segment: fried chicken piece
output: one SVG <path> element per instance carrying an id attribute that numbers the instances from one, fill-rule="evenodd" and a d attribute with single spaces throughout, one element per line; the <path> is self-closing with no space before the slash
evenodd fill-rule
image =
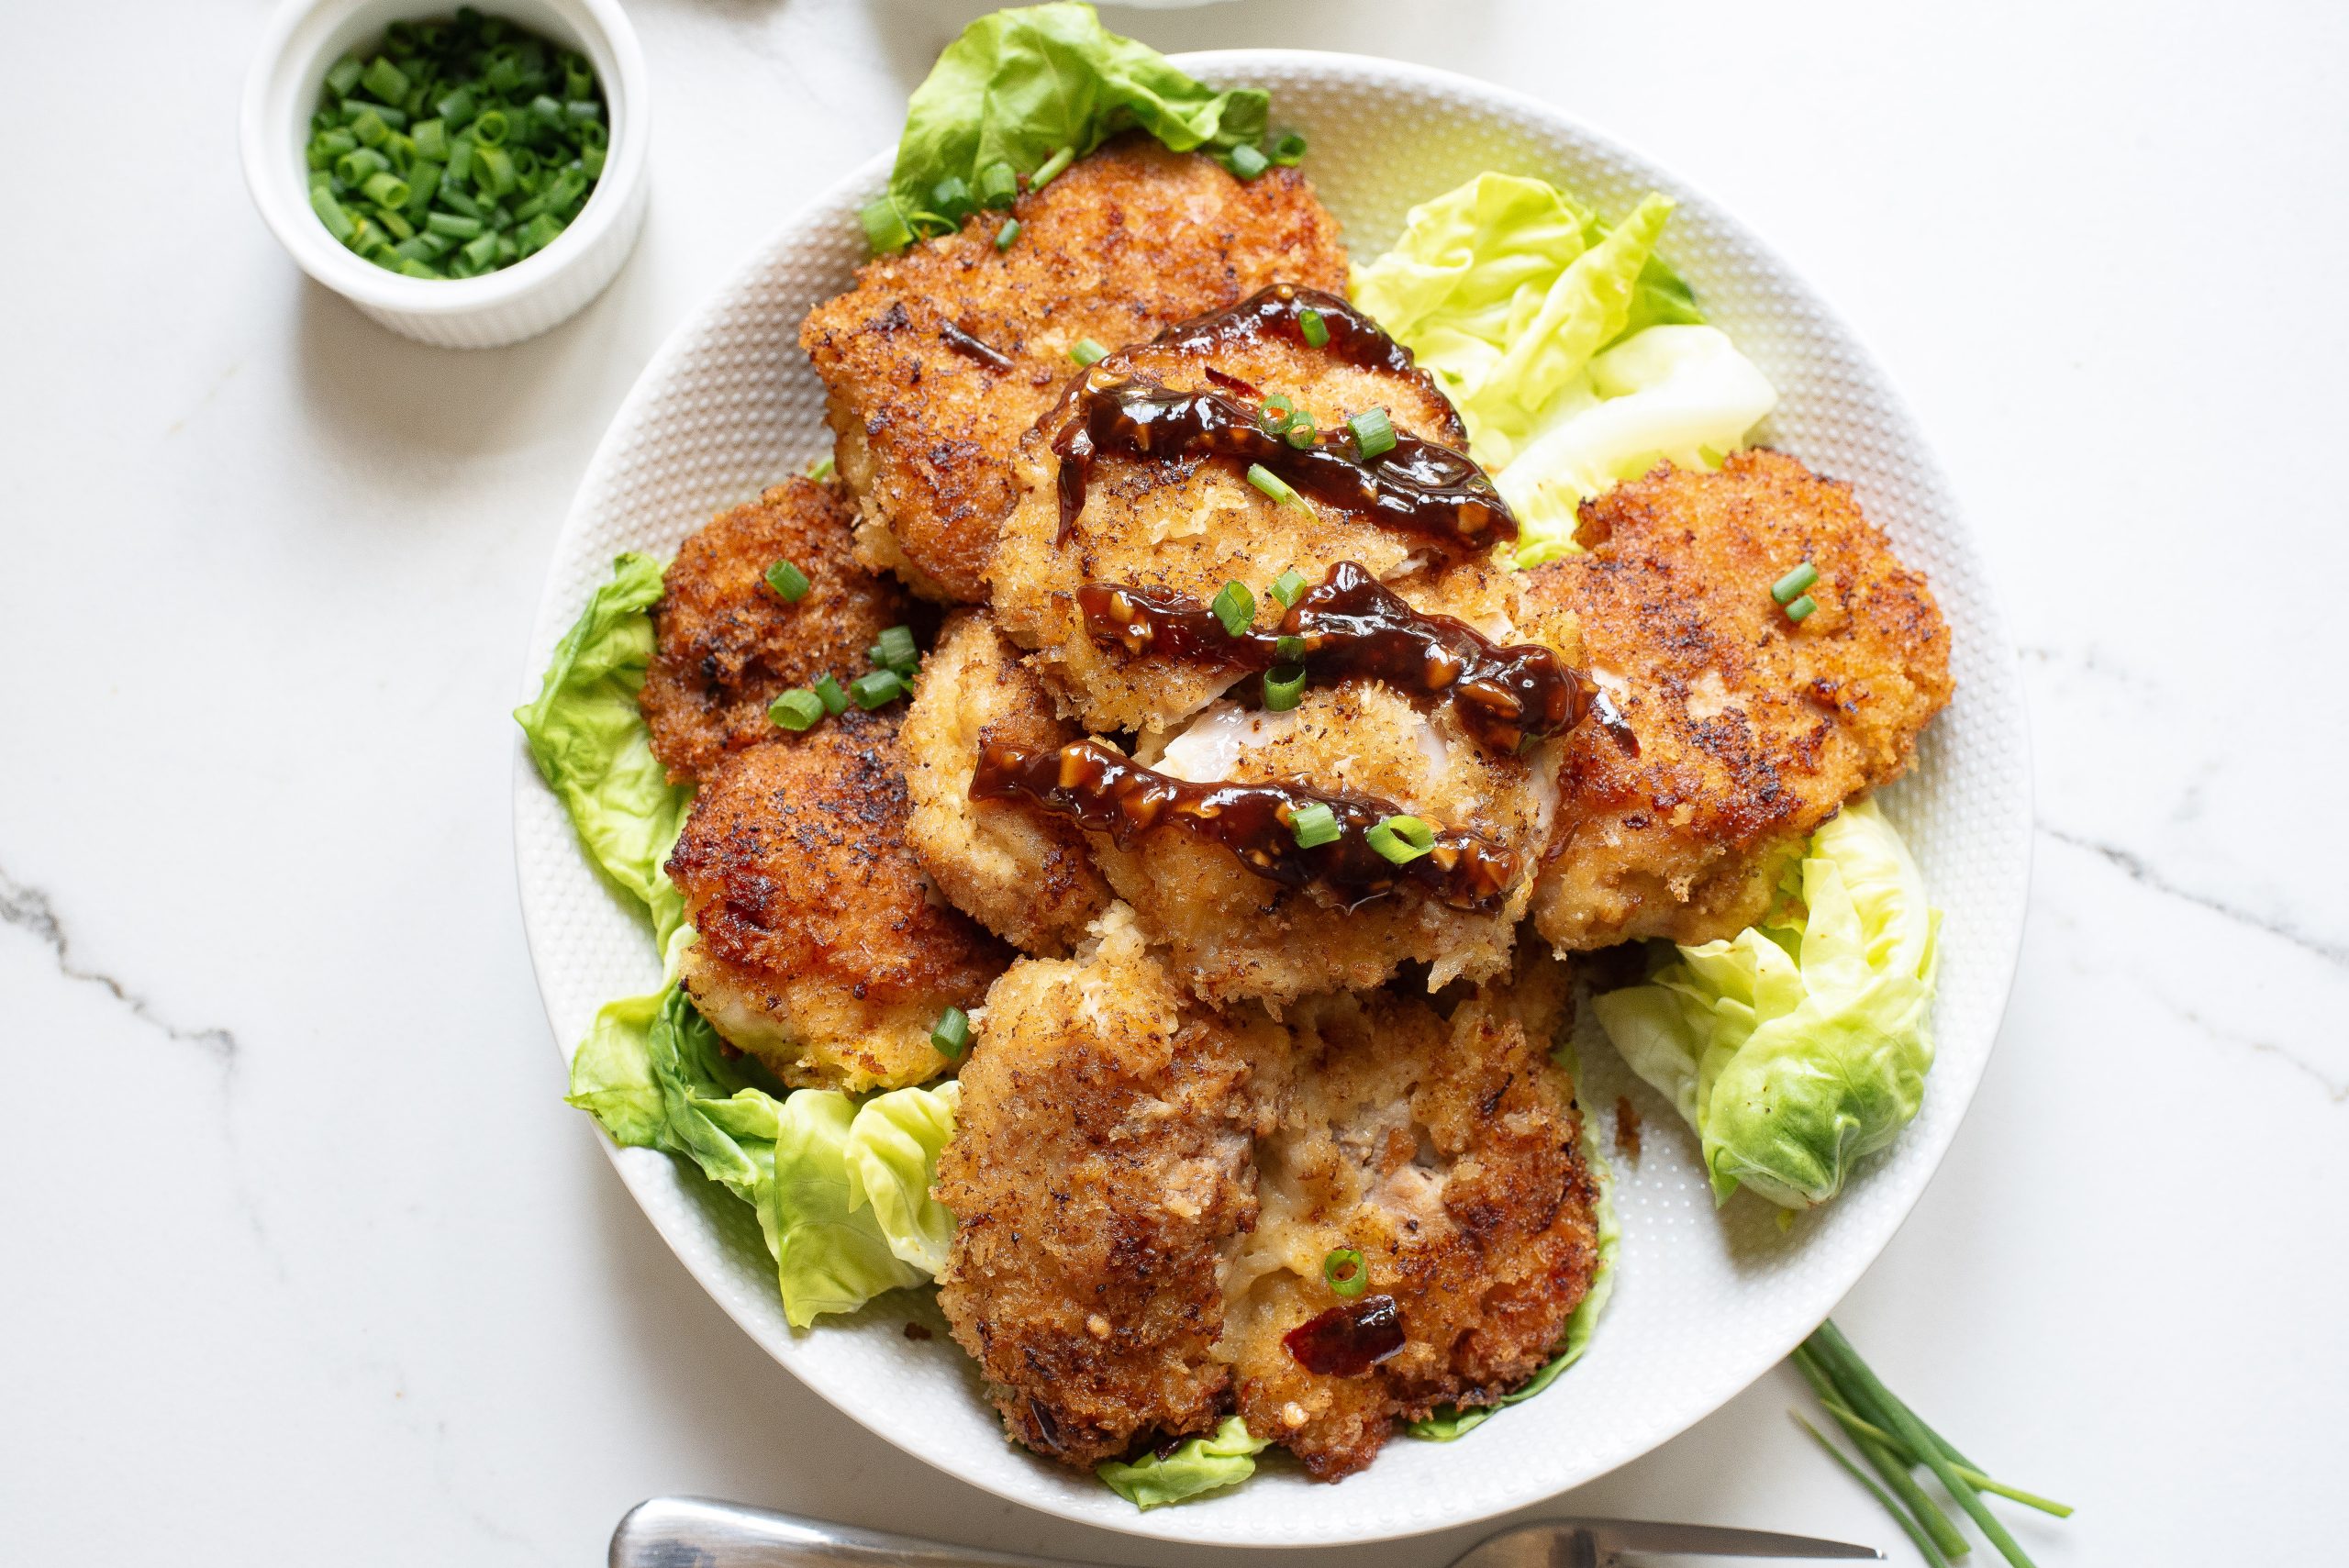
<path id="1" fill-rule="evenodd" d="M 1256 595 L 1255 626 L 1269 632 L 1285 612 L 1266 586 L 1289 569 L 1318 584 L 1339 562 L 1355 562 L 1420 610 L 1447 614 L 1480 626 L 1504 621 L 1514 589 L 1489 550 L 1438 554 L 1426 536 L 1336 506 L 1281 504 L 1249 482 L 1245 457 L 1104 448 L 1092 461 L 1082 512 L 1063 529 L 1058 432 L 1079 413 L 1084 388 L 1072 384 L 1068 405 L 1051 413 L 1020 444 L 1016 462 L 1021 495 L 1006 521 L 990 576 L 996 617 L 1013 639 L 1034 651 L 1073 713 L 1093 732 L 1159 729 L 1182 721 L 1231 685 L 1239 673 L 1217 662 L 1174 662 L 1152 651 L 1136 654 L 1091 636 L 1076 592 L 1088 583 L 1177 594 L 1204 606 L 1231 580 Z M 1337 431 L 1351 415 L 1383 406 L 1397 432 L 1464 451 L 1467 439 L 1455 411 L 1431 379 L 1382 333 L 1375 339 L 1386 357 L 1364 363 L 1332 341 L 1318 350 L 1289 336 L 1276 315 L 1254 300 L 1208 321 L 1171 328 L 1165 340 L 1116 351 L 1092 368 L 1086 384 L 1106 389 L 1139 383 L 1175 391 L 1221 394 L 1251 413 L 1283 396 L 1311 416 L 1318 430 Z M 1356 320 L 1339 299 L 1323 302 L 1332 320 Z"/>
<path id="2" fill-rule="evenodd" d="M 1225 1332 L 1218 1354 L 1233 1364 L 1238 1408 L 1252 1433 L 1284 1442 L 1318 1479 L 1333 1480 L 1364 1467 L 1390 1437 L 1395 1420 L 1423 1418 L 1441 1404 L 1486 1405 L 1521 1385 L 1554 1355 L 1597 1269 L 1596 1184 L 1581 1155 L 1572 1084 L 1548 1055 L 1567 1007 L 1563 965 L 1536 954 L 1511 983 L 1475 993 L 1444 1018 L 1428 1005 L 1383 993 L 1312 998 L 1294 1009 L 1294 1044 L 1278 1093 L 1277 1129 L 1256 1145 L 1260 1218 L 1228 1269 Z M 1403 1333 L 1400 1350 L 1364 1373 L 1308 1371 L 1283 1338 L 1332 1308 L 1356 1315 L 1383 1297 L 1391 1302 Z M 1368 1275 L 1362 1296 L 1341 1301 L 1324 1277 L 1324 1260 L 1340 1248 L 1362 1252 Z"/>
<path id="3" fill-rule="evenodd" d="M 1110 347 L 1145 339 L 1164 328 L 1283 280 L 1342 291 L 1348 269 L 1334 221 L 1297 171 L 1279 167 L 1243 183 L 1202 153 L 1176 154 L 1140 133 L 1108 144 L 1013 207 L 1021 230 L 1011 247 L 996 249 L 1001 214 L 977 214 L 959 232 L 867 263 L 854 289 L 814 309 L 800 339 L 828 388 L 839 466 L 863 509 L 858 541 L 866 557 L 932 598 L 983 602 L 997 530 L 1014 498 L 1010 457 L 1020 438 L 1076 370 L 1068 351 L 1082 338 Z"/>
<path id="4" fill-rule="evenodd" d="M 1046 956 L 1064 956 L 1109 902 L 1108 889 L 1090 860 L 1084 833 L 1073 824 L 1015 802 L 971 799 L 970 787 L 980 746 L 985 740 L 1051 748 L 1075 738 L 1074 728 L 1056 717 L 1049 693 L 983 611 L 962 611 L 950 617 L 933 651 L 924 660 L 900 736 L 912 808 L 906 839 L 951 902 L 1023 951 Z"/>
<path id="5" fill-rule="evenodd" d="M 908 603 L 898 586 L 864 568 L 853 556 L 851 510 L 840 486 L 796 477 L 765 492 L 758 500 L 718 514 L 683 542 L 664 575 L 664 595 L 652 610 L 656 646 L 639 700 L 656 756 L 677 782 L 701 777 L 729 751 L 775 734 L 766 708 L 783 691 L 807 686 L 828 671 L 844 684 L 870 667 L 866 651 L 884 628 L 907 620 Z M 763 577 L 778 561 L 789 561 L 807 577 L 808 592 L 796 603 L 785 601 Z"/>
<path id="6" fill-rule="evenodd" d="M 1779 878 L 1818 826 L 1856 794 L 1895 779 L 1909 766 L 1918 732 L 1951 698 L 1948 632 L 1922 574 L 1903 567 L 1843 484 L 1821 478 L 1782 452 L 1737 452 L 1717 474 L 1666 467 L 1584 504 L 1576 538 L 1586 550 L 1531 573 L 1531 595 L 1578 617 L 1591 675 L 1611 696 L 1637 743 L 1636 755 L 1600 726 L 1586 724 L 1569 738 L 1553 852 L 1533 900 L 1536 928 L 1561 953 L 1648 937 L 1695 944 L 1731 936 L 1765 915 Z M 1772 584 L 1805 560 L 1816 566 L 1815 611 L 1798 625 L 1771 598 Z"/>
<path id="7" fill-rule="evenodd" d="M 1560 742 L 1553 741 L 1522 757 L 1492 754 L 1469 739 L 1448 708 L 1424 714 L 1386 685 L 1358 682 L 1308 689 L 1297 708 L 1277 713 L 1219 701 L 1164 745 L 1145 742 L 1137 760 L 1190 782 L 1282 783 L 1331 794 L 1376 797 L 1440 828 L 1476 833 L 1513 857 L 1513 874 L 1496 906 L 1484 910 L 1453 907 L 1410 884 L 1351 908 L 1317 888 L 1290 889 L 1252 873 L 1230 849 L 1169 818 L 1120 847 L 1107 834 L 1092 835 L 1095 861 L 1118 895 L 1132 905 L 1147 935 L 1168 948 L 1167 962 L 1199 996 L 1219 1004 L 1254 998 L 1276 1008 L 1300 995 L 1378 985 L 1408 961 L 1428 964 L 1430 991 L 1460 978 L 1484 980 L 1504 973 L 1553 820 Z"/>
<path id="8" fill-rule="evenodd" d="M 993 986 L 965 1068 L 955 1134 L 940 1157 L 937 1196 L 957 1218 L 950 1263 L 940 1276 L 940 1304 L 957 1340 L 979 1363 L 1010 1432 L 1036 1451 L 1081 1468 L 1122 1454 L 1142 1434 L 1197 1432 L 1213 1425 L 1227 1401 L 1230 1373 L 1210 1352 L 1223 1324 L 1218 1261 L 1233 1237 L 1253 1222 L 1256 1201 L 1248 1155 L 1254 1130 L 1253 1062 L 1281 1048 L 1280 1031 L 1255 1014 L 1221 1017 L 1186 1003 L 1121 910 L 1110 912 L 1097 943 L 1074 960 L 1021 960 Z"/>
<path id="9" fill-rule="evenodd" d="M 704 780 L 666 871 L 682 893 L 699 940 L 685 950 L 681 980 L 697 1006 L 728 1042 L 758 1057 L 790 1085 L 862 1090 L 921 1083 L 949 1066 L 930 1042 L 930 1032 L 947 1006 L 975 1007 L 1012 955 L 975 924 L 937 898 L 903 839 L 909 809 L 892 714 L 847 711 L 798 736 L 785 734 L 731 754 Z"/>

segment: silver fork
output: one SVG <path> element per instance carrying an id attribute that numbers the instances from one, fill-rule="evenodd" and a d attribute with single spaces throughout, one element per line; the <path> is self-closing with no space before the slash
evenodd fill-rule
<path id="1" fill-rule="evenodd" d="M 658 1497 L 640 1504 L 622 1518 L 610 1541 L 609 1568 L 1075 1568 L 1063 1561 L 955 1546 L 697 1497 Z M 1598 1568 L 1621 1562 L 1622 1553 L 1784 1559 L 1881 1560 L 1883 1553 L 1870 1547 L 1747 1529 L 1653 1521 L 1571 1518 L 1527 1524 L 1490 1536 L 1456 1559 L 1451 1568 Z"/>

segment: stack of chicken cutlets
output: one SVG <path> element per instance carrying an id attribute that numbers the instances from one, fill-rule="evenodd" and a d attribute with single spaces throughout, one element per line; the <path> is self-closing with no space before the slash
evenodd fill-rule
<path id="1" fill-rule="evenodd" d="M 1210 159 L 1127 138 L 1018 198 L 1015 245 L 980 223 L 876 261 L 805 321 L 801 340 L 829 391 L 838 480 L 793 479 L 689 538 L 669 570 L 642 705 L 662 762 L 698 794 L 669 868 L 698 932 L 683 981 L 718 1033 L 794 1084 L 873 1091 L 960 1072 L 962 1105 L 936 1190 L 957 1221 L 940 1302 L 1017 1439 L 1081 1467 L 1208 1430 L 1232 1412 L 1328 1480 L 1364 1467 L 1402 1420 L 1503 1397 L 1551 1360 L 1598 1261 L 1574 1084 L 1551 1054 L 1569 1018 L 1565 955 L 1652 936 L 1702 942 L 1753 923 L 1819 823 L 1908 766 L 1916 732 L 1948 698 L 1947 634 L 1921 575 L 1902 567 L 1843 487 L 1773 451 L 1737 453 L 1717 473 L 1663 468 L 1585 506 L 1575 555 L 1526 573 L 1508 566 L 1515 526 L 1437 384 L 1344 299 L 1348 264 L 1332 218 L 1293 168 L 1240 182 Z M 930 641 L 909 698 L 786 732 L 766 716 L 777 695 L 866 673 L 882 631 L 902 624 Z M 1816 612 L 1797 626 L 1768 594 L 1787 562 L 1817 565 Z M 952 1061 L 931 1040 L 949 1008 L 968 1013 L 971 1050 Z M 807 581 L 788 601 L 766 577 L 784 560 Z"/>

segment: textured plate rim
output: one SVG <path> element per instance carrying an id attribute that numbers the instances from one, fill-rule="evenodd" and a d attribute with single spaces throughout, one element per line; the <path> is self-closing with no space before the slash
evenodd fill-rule
<path id="1" fill-rule="evenodd" d="M 1731 1385 L 1715 1387 L 1675 1420 L 1643 1431 L 1640 1444 L 1598 1468 L 1402 1526 L 1275 1537 L 1214 1529 L 1212 1512 L 1182 1508 L 1117 1512 L 1078 1507 L 1051 1494 L 1024 1490 L 954 1466 L 950 1454 L 928 1452 L 855 1404 L 857 1394 L 799 1362 L 735 1306 L 703 1236 L 679 1234 L 654 1192 L 676 1179 L 668 1156 L 615 1145 L 598 1130 L 597 1141 L 655 1230 L 691 1275 L 754 1343 L 835 1408 L 899 1451 L 998 1497 L 1074 1522 L 1145 1539 L 1232 1547 L 1307 1548 L 1398 1540 L 1481 1522 L 1584 1485 L 1659 1448 L 1721 1407 L 1776 1366 L 1803 1336 L 1799 1331 Z M 1170 58 L 1204 80 L 1246 80 L 1289 67 L 1375 73 L 1391 82 L 1468 96 L 1663 174 L 1678 194 L 1710 209 L 1849 346 L 1883 389 L 1875 405 L 1920 434 L 1917 462 L 1950 508 L 1952 528 L 1983 581 L 1979 613 L 1965 629 L 2000 667 L 2009 689 L 2021 694 L 2020 662 L 1998 598 L 1950 482 L 1893 379 L 1860 333 L 1791 265 L 1728 207 L 1661 161 L 1536 96 L 1463 74 L 1379 57 L 1320 50 L 1241 49 L 1185 52 Z M 719 302 L 731 298 L 818 213 L 878 184 L 894 159 L 894 148 L 875 154 L 819 192 L 767 233 L 703 301 L 677 322 L 640 373 L 598 440 L 556 539 L 522 673 L 523 701 L 535 697 L 540 683 L 540 652 L 576 615 L 576 604 L 559 602 L 554 569 L 642 414 L 707 327 Z M 2009 1003 L 2024 931 L 2032 862 L 2031 747 L 2027 713 L 2018 705 L 2009 717 L 2019 766 L 2010 807 L 2023 823 L 2021 857 L 1995 942 L 1986 934 L 1981 954 L 1995 980 L 1985 1047 L 1961 1077 L 1936 1072 L 1936 1093 L 1954 1101 L 1893 1222 L 1857 1253 L 1820 1309 L 1823 1317 L 1853 1287 L 1904 1226 L 1939 1172 L 1989 1063 Z M 525 861 L 521 827 L 529 796 L 544 790 L 524 747 L 516 744 L 513 763 L 518 888 L 532 968 L 557 1045 L 566 1061 L 573 1047 L 561 1033 L 560 1006 L 540 953 L 550 923 Z"/>

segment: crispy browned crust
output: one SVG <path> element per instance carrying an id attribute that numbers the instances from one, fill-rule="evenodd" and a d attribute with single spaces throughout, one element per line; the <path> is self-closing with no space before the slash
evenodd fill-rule
<path id="1" fill-rule="evenodd" d="M 1396 1420 L 1423 1418 L 1440 1404 L 1486 1404 L 1522 1385 L 1553 1355 L 1596 1269 L 1595 1182 L 1581 1155 L 1571 1083 L 1548 1055 L 1565 1006 L 1563 967 L 1542 955 L 1522 963 L 1516 983 L 1478 992 L 1445 1019 L 1429 1006 L 1386 992 L 1314 999 L 1296 1010 L 1290 1070 L 1279 1091 L 1278 1130 L 1258 1145 L 1262 1217 L 1231 1271 L 1223 1357 L 1234 1364 L 1237 1407 L 1252 1432 L 1285 1443 L 1318 1479 L 1333 1480 L 1364 1467 L 1388 1439 Z M 1287 1351 L 1282 1337 L 1338 1302 L 1322 1277 L 1322 1259 L 1339 1246 L 1365 1254 L 1369 1293 L 1394 1297 L 1408 1338 L 1401 1351 L 1364 1376 L 1308 1373 Z"/>
<path id="2" fill-rule="evenodd" d="M 1665 467 L 1584 505 L 1576 539 L 1587 551 L 1536 570 L 1530 591 L 1577 616 L 1591 672 L 1611 694 L 1639 741 L 1636 757 L 1592 723 L 1570 739 L 1553 860 L 1534 897 L 1535 925 L 1562 952 L 1651 936 L 1693 944 L 1729 936 L 1765 914 L 1778 877 L 1815 828 L 1857 793 L 1890 781 L 1908 768 L 1918 732 L 1950 699 L 1949 634 L 1922 574 L 1904 567 L 1843 484 L 1820 477 L 1782 452 L 1734 453 L 1718 474 Z M 1771 584 L 1805 559 L 1818 567 L 1817 611 L 1797 625 L 1771 599 Z"/>
<path id="3" fill-rule="evenodd" d="M 1564 1006 L 1562 971 L 1541 956 L 1514 983 L 1461 1001 L 1448 1020 L 1429 1004 L 1385 993 L 1308 1000 L 1283 1028 L 1251 1007 L 1216 1013 L 1187 999 L 1116 907 L 1097 947 L 1072 962 L 1022 961 L 991 991 L 937 1190 L 959 1222 L 940 1298 L 958 1340 L 979 1360 L 1012 1433 L 1037 1451 L 1085 1467 L 1143 1440 L 1204 1429 L 1234 1403 L 1253 1433 L 1287 1443 L 1316 1475 L 1331 1479 L 1365 1465 L 1401 1418 L 1446 1402 L 1486 1402 L 1520 1385 L 1552 1355 L 1596 1265 L 1592 1180 L 1579 1155 L 1570 1086 L 1546 1055 Z M 1338 1301 L 1322 1277 L 1323 1258 L 1340 1245 L 1365 1252 L 1372 1289 L 1397 1299 L 1408 1340 L 1400 1354 L 1364 1376 L 1318 1376 L 1296 1364 L 1281 1336 Z"/>
<path id="4" fill-rule="evenodd" d="M 1055 747 L 1075 737 L 1074 727 L 1057 717 L 1046 689 L 983 611 L 967 610 L 951 616 L 933 651 L 924 660 L 901 736 L 912 808 L 907 837 L 917 856 L 953 904 L 1023 951 L 1047 956 L 1065 955 L 1110 901 L 1108 890 L 1088 855 L 1085 834 L 1074 824 L 1017 802 L 972 799 L 969 792 L 980 745 L 987 740 L 1030 747 Z"/>
<path id="5" fill-rule="evenodd" d="M 1115 349 L 1280 281 L 1343 292 L 1348 270 L 1334 222 L 1297 171 L 1278 168 L 1243 183 L 1202 154 L 1174 154 L 1145 136 L 1114 141 L 1015 205 L 1022 232 L 1007 250 L 994 247 L 1002 215 L 977 215 L 960 232 L 866 264 L 854 289 L 815 308 L 800 338 L 831 395 L 828 417 L 838 437 L 840 468 L 863 506 L 866 555 L 934 597 L 983 602 L 996 531 L 1014 497 L 1009 463 L 1015 444 L 1075 370 L 1067 350 L 1082 337 Z M 949 345 L 941 331 L 952 327 L 1012 361 L 1001 370 Z"/>
<path id="6" fill-rule="evenodd" d="M 1079 961 L 1022 960 L 994 985 L 963 1081 L 956 1132 L 941 1157 L 937 1195 L 957 1218 L 951 1263 L 940 1278 L 940 1303 L 957 1340 L 978 1361 L 1009 1430 L 1031 1450 L 1081 1468 L 1124 1452 L 1139 1435 L 1204 1430 L 1224 1407 L 1230 1374 L 1210 1353 L 1223 1320 L 1218 1266 L 1224 1243 L 1253 1222 L 1252 1058 L 1272 1047 L 1270 1025 L 1190 1007 L 1116 914 L 1114 929 Z"/>
<path id="7" fill-rule="evenodd" d="M 853 708 L 799 736 L 784 735 L 733 753 L 704 781 L 666 871 L 683 894 L 698 938 L 685 956 L 683 981 L 701 1010 L 729 1042 L 762 1058 L 790 1084 L 860 1089 L 922 1082 L 946 1067 L 928 1034 L 946 1006 L 976 1007 L 1010 953 L 970 919 L 936 898 L 903 838 L 908 807 L 892 713 L 866 715 Z"/>
<path id="8" fill-rule="evenodd" d="M 766 491 L 758 500 L 718 514 L 683 542 L 664 575 L 664 595 L 652 610 L 657 643 L 640 700 L 655 754 L 677 782 L 702 775 L 728 752 L 776 733 L 765 712 L 775 696 L 831 672 L 843 684 L 870 667 L 866 651 L 884 628 L 907 620 L 908 603 L 897 585 L 863 567 L 852 553 L 852 510 L 841 487 L 795 478 Z M 789 604 L 763 581 L 768 568 L 787 559 L 809 578 L 809 593 Z"/>

